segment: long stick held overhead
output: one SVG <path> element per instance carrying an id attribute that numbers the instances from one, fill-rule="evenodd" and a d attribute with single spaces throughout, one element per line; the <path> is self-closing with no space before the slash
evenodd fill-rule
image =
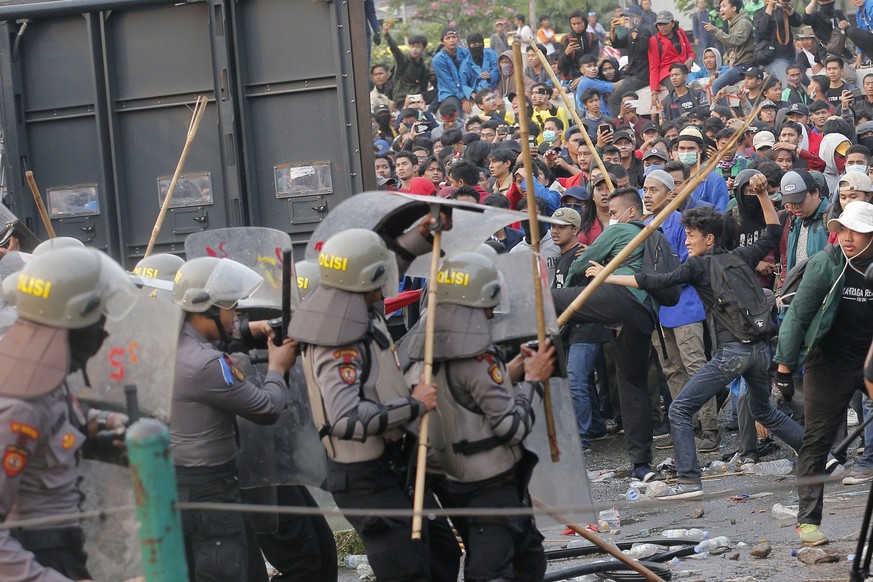
<path id="1" fill-rule="evenodd" d="M 724 154 L 734 148 L 762 107 L 758 104 L 743 124 L 701 171 L 696 174 L 693 179 L 687 182 L 673 200 L 659 213 L 626 245 L 582 291 L 558 318 L 558 326 L 567 325 L 571 318 L 602 283 L 610 275 L 674 212 L 717 165 Z"/>
<path id="2" fill-rule="evenodd" d="M 566 107 L 574 122 L 579 129 L 592 154 L 594 161 L 602 172 L 607 184 L 609 190 L 613 191 L 614 187 L 602 160 L 590 138 L 587 131 L 587 126 L 584 124 L 576 111 L 575 105 L 563 90 L 560 81 L 554 72 L 545 55 L 539 49 L 536 43 L 536 39 L 532 38 L 530 42 L 530 46 L 542 64 L 544 69 L 548 74 L 554 86 L 558 91 Z"/>
<path id="3" fill-rule="evenodd" d="M 28 170 L 25 175 L 28 184 L 31 191 L 39 213 L 49 238 L 56 238 L 56 234 L 53 228 L 51 221 L 40 192 L 34 178 L 33 172 Z"/>
<path id="4" fill-rule="evenodd" d="M 518 97 L 518 123 L 521 136 L 522 156 L 526 177 L 526 195 L 531 243 L 535 306 L 537 318 L 537 338 L 541 348 L 545 346 L 546 336 L 543 306 L 543 293 L 540 274 L 540 242 L 541 238 L 537 210 L 535 192 L 535 178 L 531 155 L 529 123 L 524 95 L 523 63 L 520 44 L 517 40 L 512 43 L 515 81 Z M 550 455 L 553 462 L 560 462 L 560 457 L 549 383 L 547 380 L 544 384 L 543 399 L 547 432 L 550 446 Z"/>
<path id="5" fill-rule="evenodd" d="M 208 101 L 206 97 L 201 95 L 197 98 L 188 130 L 185 143 L 165 197 L 155 224 L 152 231 L 144 257 L 149 257 L 153 250 L 156 240 L 164 221 L 171 202 L 179 178 L 182 172 L 191 146 L 195 137 L 207 105 Z"/>

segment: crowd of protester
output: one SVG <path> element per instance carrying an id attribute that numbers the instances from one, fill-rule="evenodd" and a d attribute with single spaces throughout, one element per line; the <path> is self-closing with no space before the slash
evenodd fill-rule
<path id="1" fill-rule="evenodd" d="M 525 208 L 526 181 L 518 123 L 519 107 L 527 110 L 538 210 L 566 222 L 549 230 L 540 244 L 555 288 L 584 286 L 589 262 L 603 263 L 634 229 L 615 226 L 651 220 L 717 155 L 720 160 L 661 229 L 684 263 L 689 257 L 728 253 L 752 263 L 755 283 L 774 301 L 772 332 L 761 349 L 725 353 L 724 345 L 750 344 L 712 319 L 710 277 L 687 267 L 679 304 L 659 308 L 645 289 L 661 283 L 643 278 L 611 285 L 612 305 L 642 304 L 611 316 L 574 321 L 564 333 L 570 383 L 583 451 L 613 432 L 626 432 L 633 479 L 654 478 L 651 449 L 676 449 L 677 465 L 697 465 L 696 453 L 719 451 L 722 430 L 739 431 L 739 448 L 730 460 L 749 469 L 772 444 L 774 432 L 787 456 L 796 452 L 798 477 L 842 473 L 846 486 L 873 481 L 873 446 L 859 450 L 849 470 L 847 455 L 828 452 L 846 433 L 846 424 L 873 413 L 873 406 L 863 387 L 862 366 L 873 336 L 873 288 L 862 275 L 873 260 L 873 68 L 865 70 L 873 53 L 873 1 L 855 0 L 852 19 L 831 2 L 812 1 L 806 6 L 786 1 L 699 0 L 686 32 L 670 11 L 652 12 L 650 0 L 616 9 L 601 23 L 597 13 L 570 12 L 563 35 L 556 34 L 546 15 L 535 30 L 518 14 L 512 25 L 499 19 L 492 33 L 444 27 L 440 40 L 411 35 L 401 49 L 386 23 L 381 28 L 394 62 L 373 64 L 371 100 L 376 174 L 379 188 L 460 199 L 505 208 Z M 806 545 L 828 543 L 819 527 L 822 517 L 822 486 L 801 486 L 798 534 Z M 502 253 L 531 247 L 530 234 L 523 223 L 495 233 L 489 243 Z M 699 494 L 699 469 L 678 468 L 681 483 L 674 496 Z M 524 86 L 516 84 L 509 34 L 524 43 Z M 560 83 L 556 86 L 528 41 L 534 38 Z M 785 290 L 785 280 L 804 267 L 800 286 Z M 582 125 L 567 109 L 559 93 L 566 91 Z M 869 425 L 863 442 L 873 444 L 873 423 Z M 744 120 L 754 113 L 754 121 L 737 137 Z M 716 424 L 721 410 L 727 418 L 726 428 Z M 713 395 L 701 386 L 716 383 Z M 736 146 L 721 151 L 736 136 Z M 594 161 L 602 159 L 606 176 Z"/>

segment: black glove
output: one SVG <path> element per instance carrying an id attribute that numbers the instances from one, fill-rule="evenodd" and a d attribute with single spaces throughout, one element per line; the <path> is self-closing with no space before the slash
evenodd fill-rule
<path id="1" fill-rule="evenodd" d="M 776 376 L 773 380 L 773 387 L 777 389 L 783 396 L 786 402 L 791 402 L 795 391 L 794 381 L 792 373 L 779 372 L 777 371 Z"/>
<path id="2" fill-rule="evenodd" d="M 379 32 L 374 32 L 373 36 L 372 37 L 373 42 L 376 46 L 381 45 L 381 36 Z"/>

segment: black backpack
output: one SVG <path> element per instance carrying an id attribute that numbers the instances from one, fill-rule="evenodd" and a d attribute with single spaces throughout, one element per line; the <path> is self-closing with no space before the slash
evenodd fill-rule
<path id="1" fill-rule="evenodd" d="M 646 240 L 625 262 L 625 266 L 639 259 L 641 252 L 643 256 L 643 263 L 640 272 L 647 274 L 665 274 L 677 270 L 681 264 L 678 254 L 659 227 Z M 674 307 L 679 302 L 682 290 L 682 285 L 675 285 L 665 288 L 649 291 L 649 293 L 660 306 Z M 630 222 L 643 229 L 646 225 L 639 221 Z"/>
<path id="2" fill-rule="evenodd" d="M 788 271 L 784 280 L 779 296 L 781 305 L 789 306 L 797 292 L 804 275 L 810 256 L 798 263 Z M 827 253 L 832 261 L 836 261 L 837 253 L 835 245 L 829 244 L 822 249 Z"/>
<path id="3" fill-rule="evenodd" d="M 750 343 L 771 338 L 777 330 L 772 315 L 772 307 L 768 302 L 754 272 L 741 257 L 729 252 L 712 255 L 710 268 L 711 284 L 715 299 L 712 311 L 713 317 L 728 329 L 743 343 Z"/>

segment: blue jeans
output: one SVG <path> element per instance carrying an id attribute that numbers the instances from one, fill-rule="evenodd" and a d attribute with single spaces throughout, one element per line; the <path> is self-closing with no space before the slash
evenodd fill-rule
<path id="1" fill-rule="evenodd" d="M 748 68 L 749 64 L 737 66 L 731 68 L 719 75 L 717 79 L 712 83 L 711 88 L 713 95 L 726 86 L 734 85 L 743 80 L 744 76 L 743 75 L 745 69 Z"/>
<path id="2" fill-rule="evenodd" d="M 578 431 L 581 443 L 584 448 L 591 447 L 592 435 L 599 435 L 605 433 L 605 424 L 600 412 L 599 400 L 596 388 L 591 381 L 591 377 L 597 357 L 601 350 L 601 343 L 574 343 L 569 346 L 568 365 L 568 376 L 575 413 Z"/>
<path id="3" fill-rule="evenodd" d="M 855 467 L 861 469 L 869 469 L 873 468 L 873 420 L 864 429 L 864 453 L 856 463 Z M 865 394 L 862 399 L 863 417 L 859 420 L 863 421 L 871 414 L 873 414 L 873 402 Z"/>
<path id="4" fill-rule="evenodd" d="M 720 345 L 710 361 L 694 375 L 671 405 L 669 413 L 676 465 L 680 481 L 695 483 L 699 482 L 701 473 L 698 461 L 692 421 L 692 417 L 703 405 L 726 385 L 739 376 L 745 379 L 752 415 L 795 450 L 799 450 L 803 437 L 803 428 L 790 418 L 772 406 L 769 399 L 770 385 L 768 370 L 771 359 L 769 345 L 762 341 L 753 344 L 727 343 Z"/>

